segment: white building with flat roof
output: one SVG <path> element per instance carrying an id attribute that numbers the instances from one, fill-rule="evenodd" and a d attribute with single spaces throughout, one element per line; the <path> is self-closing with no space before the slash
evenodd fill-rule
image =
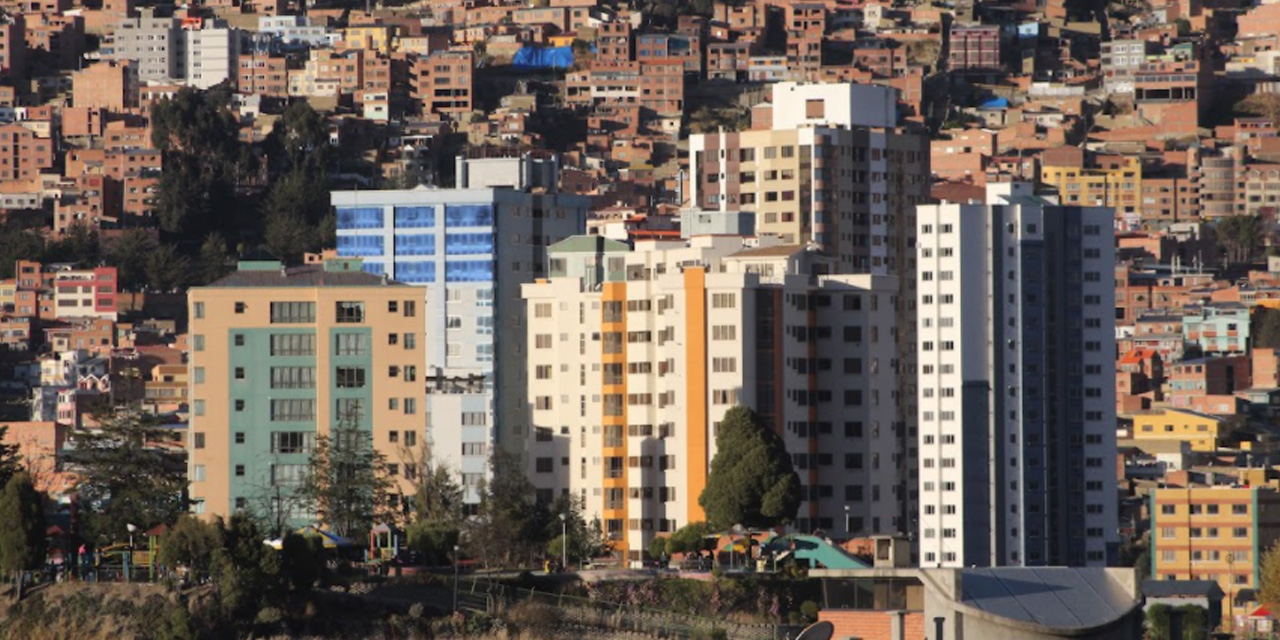
<path id="1" fill-rule="evenodd" d="M 917 215 L 918 287 L 919 534 L 921 566 L 1105 565 L 1117 548 L 1114 295 L 1114 236 L 1110 208 L 1054 206 L 1033 195 L 1030 184 L 989 184 L 987 204 L 948 204 L 920 206 Z"/>

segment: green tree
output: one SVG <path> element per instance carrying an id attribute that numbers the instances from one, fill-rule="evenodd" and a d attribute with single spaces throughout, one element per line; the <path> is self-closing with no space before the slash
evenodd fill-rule
<path id="1" fill-rule="evenodd" d="M 324 175 L 333 162 L 336 151 L 331 144 L 327 118 L 318 112 L 306 101 L 299 101 L 289 106 L 274 124 L 266 145 L 285 163 L 283 169 L 287 172 L 298 171 Z"/>
<path id="2" fill-rule="evenodd" d="M 18 443 L 7 443 L 6 438 L 9 426 L 0 424 L 0 488 L 6 486 L 10 479 L 22 469 L 22 459 Z"/>
<path id="3" fill-rule="evenodd" d="M 546 518 L 546 531 L 543 537 L 549 539 L 546 548 L 547 554 L 558 558 L 567 552 L 570 563 L 574 560 L 586 561 L 606 554 L 610 548 L 598 519 L 586 520 L 583 514 L 583 507 L 579 499 L 568 494 L 562 494 L 551 507 Z M 565 516 L 562 522 L 560 514 Z"/>
<path id="4" fill-rule="evenodd" d="M 242 513 L 236 513 L 221 527 L 224 545 L 215 555 L 213 565 L 214 580 L 223 615 L 234 619 L 252 620 L 264 598 L 280 584 L 280 560 L 276 552 L 263 542 L 264 536 L 252 518 Z"/>
<path id="5" fill-rule="evenodd" d="M 520 458 L 504 450 L 497 450 L 490 458 L 491 479 L 481 487 L 481 499 L 477 514 L 466 521 L 464 530 L 467 547 L 477 553 L 487 565 L 513 566 L 518 562 L 526 562 L 542 552 L 547 539 L 545 533 L 546 513 L 540 513 L 535 498 L 535 490 L 525 473 Z"/>
<path id="6" fill-rule="evenodd" d="M 221 85 L 205 91 L 184 88 L 171 98 L 158 101 L 151 109 L 152 142 L 163 154 L 164 168 L 157 191 L 156 209 L 163 231 L 193 240 L 201 238 L 211 230 L 236 231 L 238 223 L 235 189 L 241 174 L 247 173 L 253 163 L 247 148 L 239 142 L 239 125 L 231 111 L 229 86 Z"/>
<path id="7" fill-rule="evenodd" d="M 322 174 L 302 171 L 293 171 L 276 180 L 263 206 L 263 217 L 265 221 L 264 239 L 269 250 L 283 260 L 299 262 L 304 252 L 313 251 L 326 244 L 332 244 L 334 238 L 324 232 L 323 220 L 329 213 L 329 193 Z"/>
<path id="8" fill-rule="evenodd" d="M 437 463 L 428 462 L 415 464 L 421 470 L 419 474 L 414 493 L 414 514 L 416 519 L 458 525 L 463 517 L 464 492 L 456 477 L 455 472 L 446 465 Z"/>
<path id="9" fill-rule="evenodd" d="M 1147 608 L 1145 624 L 1147 640 L 1207 640 L 1209 636 L 1209 627 L 1206 610 L 1200 606 L 1191 604 L 1174 607 L 1163 604 L 1154 604 Z M 1180 614 L 1182 630 L 1181 638 L 1171 638 L 1170 620 L 1174 613 Z"/>
<path id="10" fill-rule="evenodd" d="M 208 284 L 221 278 L 229 273 L 231 269 L 228 263 L 229 250 L 225 238 L 221 233 L 215 232 L 209 234 L 201 245 L 198 264 L 199 268 L 198 280 L 202 284 Z"/>
<path id="11" fill-rule="evenodd" d="M 172 291 L 183 287 L 187 282 L 192 269 L 192 262 L 188 257 L 180 254 L 173 244 L 165 244 L 159 246 L 148 255 L 146 263 L 147 280 L 152 289 L 164 292 Z"/>
<path id="12" fill-rule="evenodd" d="M 0 278 L 6 279 L 15 277 L 14 271 L 16 260 L 31 260 L 42 255 L 44 250 L 44 242 L 39 234 L 33 231 L 9 225 L 0 228 Z"/>
<path id="13" fill-rule="evenodd" d="M 98 234 L 85 223 L 79 222 L 70 226 L 60 239 L 47 243 L 43 252 L 42 261 L 49 262 L 72 263 L 82 268 L 91 266 L 97 263 L 99 258 L 99 247 Z"/>
<path id="14" fill-rule="evenodd" d="M 66 452 L 67 464 L 81 477 L 77 488 L 81 513 L 87 538 L 97 543 L 109 543 L 128 538 L 126 525 L 131 524 L 144 529 L 161 523 L 173 524 L 188 507 L 185 491 L 187 486 L 185 456 L 182 452 L 179 434 L 162 426 L 157 417 L 134 410 L 122 410 L 99 415 L 100 428 L 76 430 L 72 435 L 73 447 Z"/>
<path id="15" fill-rule="evenodd" d="M 1244 263 L 1249 262 L 1263 241 L 1263 226 L 1261 218 L 1255 215 L 1236 215 L 1219 220 L 1215 227 L 1218 243 L 1229 263 Z"/>
<path id="16" fill-rule="evenodd" d="M 0 529 L 0 572 L 12 574 L 19 571 L 40 569 L 43 565 L 46 555 L 46 532 L 42 496 L 34 487 L 29 476 L 23 472 L 19 472 L 6 483 L 0 497 L 0 523 L 5 523 Z"/>
<path id="17" fill-rule="evenodd" d="M 151 233 L 145 230 L 139 229 L 128 231 L 111 241 L 106 250 L 106 257 L 117 269 L 121 288 L 138 291 L 147 282 L 149 258 L 158 248 L 159 244 Z"/>
<path id="18" fill-rule="evenodd" d="M 718 530 L 724 530 L 738 524 L 753 528 L 766 528 L 788 523 L 795 517 L 800 503 L 800 482 L 781 438 L 762 424 L 754 412 L 744 407 L 734 407 L 724 415 L 716 441 L 717 453 L 712 462 L 706 486 L 698 499 L 711 525 Z"/>
<path id="19" fill-rule="evenodd" d="M 1254 347 L 1273 349 L 1280 348 L 1280 309 L 1271 309 L 1260 307 L 1256 310 L 1252 332 L 1254 339 Z"/>
<path id="20" fill-rule="evenodd" d="M 168 568 L 185 567 L 200 573 L 208 572 L 212 568 L 217 553 L 224 547 L 223 530 L 218 524 L 205 522 L 191 515 L 181 515 L 174 525 L 161 539 L 158 554 L 158 563 Z"/>
<path id="21" fill-rule="evenodd" d="M 317 535 L 304 535 L 294 532 L 288 532 L 282 539 L 280 557 L 280 574 L 283 586 L 291 588 L 298 592 L 308 592 L 321 577 L 324 564 L 323 540 Z"/>
<path id="22" fill-rule="evenodd" d="M 660 559 L 670 554 L 667 548 L 668 537 L 654 537 L 651 541 L 648 551 L 649 557 L 653 559 Z"/>
<path id="23" fill-rule="evenodd" d="M 424 519 L 417 519 L 407 527 L 407 540 L 409 548 L 422 554 L 427 565 L 443 565 L 449 562 L 453 552 L 453 547 L 459 544 L 460 536 L 460 529 L 458 523 L 435 521 Z"/>
<path id="24" fill-rule="evenodd" d="M 701 553 L 713 549 L 716 541 L 711 537 L 715 532 L 707 522 L 692 522 L 678 529 L 667 538 L 665 548 L 666 552 L 671 554 L 680 553 Z"/>
<path id="25" fill-rule="evenodd" d="M 1280 541 L 1277 541 L 1265 552 L 1261 560 L 1260 573 L 1260 587 L 1258 591 L 1259 602 L 1269 607 L 1280 607 Z"/>
<path id="26" fill-rule="evenodd" d="M 307 477 L 298 488 L 298 494 L 311 511 L 339 535 L 361 540 L 378 523 L 391 523 L 397 520 L 396 506 L 399 502 L 384 456 L 373 447 L 371 431 L 360 426 L 360 417 L 355 411 L 342 416 L 330 435 L 317 434 L 315 447 L 310 457 Z"/>

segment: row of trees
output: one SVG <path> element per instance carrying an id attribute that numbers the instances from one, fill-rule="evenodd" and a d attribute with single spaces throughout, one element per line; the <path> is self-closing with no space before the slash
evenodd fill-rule
<path id="1" fill-rule="evenodd" d="M 243 515 L 272 537 L 287 534 L 293 513 L 311 513 L 337 533 L 361 541 L 375 523 L 386 523 L 405 529 L 410 547 L 422 553 L 429 563 L 443 564 L 455 558 L 454 547 L 460 544 L 467 554 L 490 566 L 515 566 L 566 552 L 575 559 L 589 559 L 608 551 L 600 521 L 587 521 L 579 501 L 565 494 L 550 503 L 540 502 L 519 458 L 499 450 L 493 455 L 491 479 L 477 487 L 481 499 L 473 514 L 465 516 L 464 491 L 455 472 L 432 462 L 426 452 L 405 452 L 406 465 L 419 469 L 411 500 L 400 493 L 384 454 L 374 449 L 369 433 L 355 417 L 344 417 L 329 435 L 318 435 L 305 478 L 295 486 L 275 485 Z M 144 527 L 178 523 L 188 509 L 186 467 L 180 448 L 180 432 L 166 427 L 154 416 L 128 408 L 98 414 L 99 429 L 78 431 L 65 462 L 80 475 L 81 536 L 93 545 L 105 545 L 125 538 L 129 525 Z M 662 544 L 666 553 L 698 550 L 707 535 L 739 524 L 753 528 L 771 527 L 792 520 L 800 503 L 799 481 L 780 438 L 746 408 L 734 408 L 726 414 L 717 439 L 720 454 L 713 460 L 706 489 L 699 499 L 710 521 L 687 526 Z M 15 484 L 13 505 L 0 501 L 0 506 L 29 514 L 31 478 L 23 472 L 15 446 L 0 446 L 0 483 Z M 43 536 L 43 523 L 22 517 L 4 522 L 26 522 Z"/>

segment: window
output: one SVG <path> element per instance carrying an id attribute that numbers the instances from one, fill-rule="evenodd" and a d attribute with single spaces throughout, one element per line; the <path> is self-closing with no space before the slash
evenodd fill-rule
<path id="1" fill-rule="evenodd" d="M 205 449 L 205 434 L 202 432 L 193 432 L 193 449 Z"/>
<path id="2" fill-rule="evenodd" d="M 394 207 L 394 224 L 397 229 L 406 228 L 430 228 L 435 226 L 435 207 L 431 206 L 406 207 Z"/>
<path id="3" fill-rule="evenodd" d="M 237 444 L 244 444 L 246 437 L 245 432 L 234 432 L 234 442 Z"/>
<path id="4" fill-rule="evenodd" d="M 336 323 L 359 323 L 364 322 L 365 311 L 363 302 L 336 302 Z"/>
<path id="5" fill-rule="evenodd" d="M 343 207 L 336 210 L 336 225 L 338 230 L 361 229 L 376 229 L 384 226 L 384 213 L 382 207 Z"/>
<path id="6" fill-rule="evenodd" d="M 270 420 L 275 421 L 313 421 L 315 417 L 315 411 L 316 403 L 315 399 L 272 399 L 270 405 Z"/>
<path id="7" fill-rule="evenodd" d="M 712 303 L 713 308 L 736 308 L 736 295 L 732 293 L 714 293 Z"/>
<path id="8" fill-rule="evenodd" d="M 310 453 L 314 448 L 314 432 L 304 431 L 271 432 L 271 453 L 276 454 L 291 454 Z"/>
<path id="9" fill-rule="evenodd" d="M 270 307 L 270 323 L 313 323 L 315 319 L 315 302 L 271 302 Z"/>
<path id="10" fill-rule="evenodd" d="M 193 401 L 193 413 L 197 416 L 203 416 L 205 412 L 205 401 L 202 399 L 197 399 Z"/>
<path id="11" fill-rule="evenodd" d="M 245 313 L 247 307 L 246 303 L 242 302 L 234 302 L 234 312 L 237 314 L 241 314 Z"/>
<path id="12" fill-rule="evenodd" d="M 308 465 L 304 464 L 273 464 L 271 467 L 271 483 L 274 485 L 296 485 L 305 481 L 308 475 Z"/>
<path id="13" fill-rule="evenodd" d="M 369 350 L 369 341 L 368 334 L 364 333 L 337 333 L 335 336 L 335 355 L 340 356 L 363 356 L 368 354 Z"/>
<path id="14" fill-rule="evenodd" d="M 425 256 L 434 255 L 436 250 L 435 244 L 436 236 L 429 234 L 397 234 L 393 237 L 396 256 Z"/>
<path id="15" fill-rule="evenodd" d="M 491 226 L 493 222 L 493 204 L 474 204 L 470 205 L 445 205 L 445 226 L 450 227 L 476 227 Z"/>
<path id="16" fill-rule="evenodd" d="M 492 282 L 494 275 L 493 260 L 460 260 L 446 262 L 446 282 Z"/>
<path id="17" fill-rule="evenodd" d="M 340 398 L 336 400 L 335 409 L 335 419 L 340 421 L 357 423 L 363 420 L 365 416 L 365 408 L 363 399 L 357 398 Z"/>
<path id="18" fill-rule="evenodd" d="M 206 477 L 206 469 L 205 465 L 193 465 L 193 482 L 201 482 L 205 481 Z"/>
<path id="19" fill-rule="evenodd" d="M 270 338 L 270 356 L 315 356 L 315 334 L 272 334 Z"/>
<path id="20" fill-rule="evenodd" d="M 236 333 L 238 334 L 234 334 L 233 343 L 234 341 L 234 346 L 240 347 L 245 345 L 245 338 L 244 334 Z"/>
<path id="21" fill-rule="evenodd" d="M 481 255 L 494 253 L 494 236 L 492 232 L 454 233 L 446 234 L 446 255 Z"/>
<path id="22" fill-rule="evenodd" d="M 234 475 L 238 477 L 242 477 L 246 475 L 246 470 L 245 465 L 241 464 L 237 464 L 234 468 Z"/>
<path id="23" fill-rule="evenodd" d="M 315 367 L 271 367 L 271 389 L 308 389 L 315 388 Z"/>
<path id="24" fill-rule="evenodd" d="M 192 336 L 193 350 L 198 352 L 204 350 L 205 343 L 203 335 L 197 334 Z"/>
<path id="25" fill-rule="evenodd" d="M 205 310 L 204 302 L 194 302 L 193 305 L 193 317 L 199 319 L 204 318 L 204 314 Z"/>
<path id="26" fill-rule="evenodd" d="M 336 368 L 336 386 L 339 388 L 364 388 L 366 380 L 365 369 L 360 367 L 340 367 Z"/>

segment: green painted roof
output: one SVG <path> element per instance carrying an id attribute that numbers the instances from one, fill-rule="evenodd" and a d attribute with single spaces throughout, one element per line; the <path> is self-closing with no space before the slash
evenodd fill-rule
<path id="1" fill-rule="evenodd" d="M 623 243 L 596 235 L 576 235 L 565 239 L 548 247 L 548 253 L 573 253 L 626 252 L 630 250 L 629 246 Z"/>

